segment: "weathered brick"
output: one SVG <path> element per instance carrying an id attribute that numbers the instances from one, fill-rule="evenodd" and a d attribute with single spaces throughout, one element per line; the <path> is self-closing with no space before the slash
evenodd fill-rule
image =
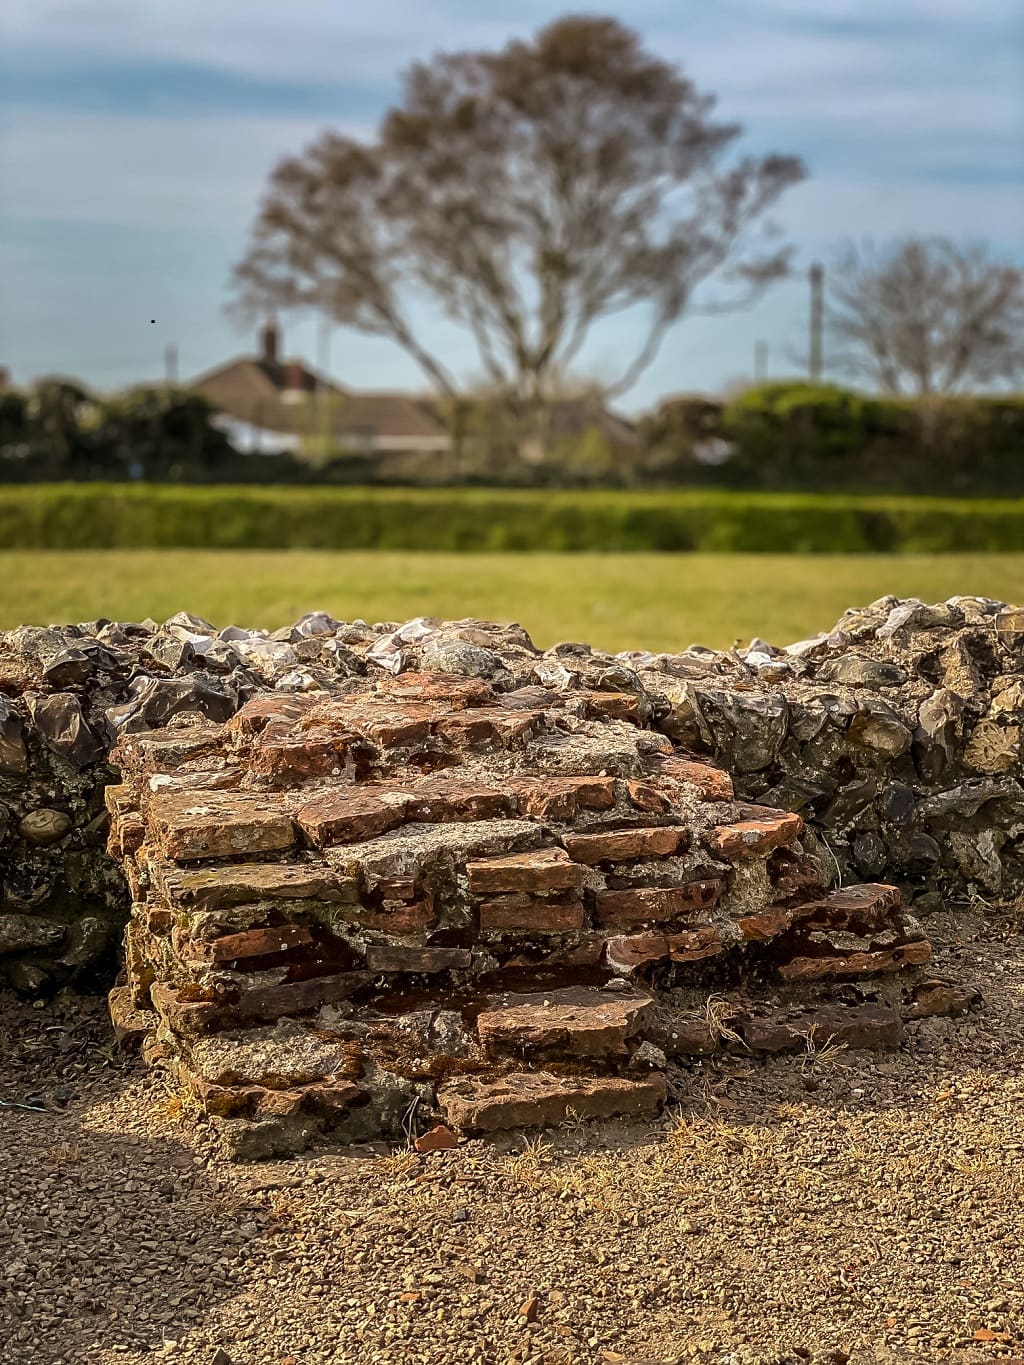
<path id="1" fill-rule="evenodd" d="M 268 900 L 316 900 L 331 903 L 352 902 L 358 896 L 358 884 L 355 879 L 342 876 L 322 864 L 305 861 L 294 863 L 219 864 L 216 868 L 185 869 L 160 862 L 151 863 L 150 868 L 154 883 L 164 897 L 186 907 L 202 910 L 216 910 Z"/>
<path id="2" fill-rule="evenodd" d="M 737 1030 L 747 1046 L 753 1050 L 774 1053 L 805 1047 L 809 1037 L 820 1046 L 829 1041 L 853 1049 L 895 1048 L 902 1042 L 905 1030 L 900 1015 L 886 1005 L 864 1004 L 858 1006 L 840 1006 L 824 1005 L 811 1008 L 785 1008 L 749 1017 L 738 1022 Z"/>
<path id="3" fill-rule="evenodd" d="M 705 926 L 693 931 L 673 934 L 618 936 L 607 940 L 605 955 L 608 966 L 617 971 L 630 972 L 643 965 L 668 958 L 677 963 L 696 961 L 720 953 L 724 946 L 720 930 L 712 926 Z"/>
<path id="4" fill-rule="evenodd" d="M 586 833 L 566 835 L 563 841 L 568 852 L 575 861 L 591 865 L 606 861 L 614 862 L 670 855 L 685 850 L 689 840 L 688 830 L 678 826 L 656 826 L 636 829 L 590 831 Z"/>
<path id="5" fill-rule="evenodd" d="M 112 988 L 108 995 L 108 1009 L 116 1041 L 126 1050 L 137 1051 L 146 1035 L 154 1031 L 159 1022 L 159 1016 L 153 1011 L 137 1008 L 133 1002 L 130 988 L 126 986 Z"/>
<path id="6" fill-rule="evenodd" d="M 344 771 L 350 735 L 282 734 L 276 725 L 268 725 L 249 750 L 247 766 L 251 778 L 258 784 L 282 787 L 339 775 Z"/>
<path id="7" fill-rule="evenodd" d="M 409 789 L 405 817 L 410 822 L 440 823 L 498 818 L 511 813 L 512 803 L 509 795 L 492 787 L 446 776 L 438 776 Z"/>
<path id="8" fill-rule="evenodd" d="M 552 848 L 467 862 L 466 868 L 470 891 L 475 894 L 509 892 L 536 892 L 570 890 L 579 891 L 582 885 L 583 869 L 572 861 L 562 849 Z"/>
<path id="9" fill-rule="evenodd" d="M 475 748 L 497 744 L 503 747 L 508 747 L 534 733 L 541 722 L 544 713 L 540 710 L 518 710 L 496 706 L 470 708 L 439 715 L 434 726 L 435 733 L 458 748 Z"/>
<path id="10" fill-rule="evenodd" d="M 907 966 L 927 964 L 931 959 L 932 953 L 930 945 L 925 939 L 880 950 L 806 956 L 798 955 L 778 967 L 779 974 L 785 981 L 803 981 L 848 976 L 860 976 L 899 971 Z"/>
<path id="11" fill-rule="evenodd" d="M 822 927 L 848 931 L 863 935 L 871 934 L 886 927 L 902 905 L 901 893 L 897 887 L 883 884 L 862 884 L 840 888 L 828 893 L 825 897 L 801 906 L 798 912 L 802 922 L 808 928 Z"/>
<path id="12" fill-rule="evenodd" d="M 669 888 L 642 888 L 598 892 L 595 899 L 595 922 L 602 928 L 630 928 L 647 923 L 662 923 L 704 912 L 713 906 L 721 896 L 725 883 L 718 879 L 707 879 Z"/>
<path id="13" fill-rule="evenodd" d="M 615 1077 L 563 1077 L 541 1072 L 518 1072 L 491 1079 L 463 1077 L 445 1082 L 438 1090 L 438 1105 L 443 1115 L 455 1128 L 467 1131 L 491 1131 L 511 1128 L 560 1124 L 571 1112 L 583 1118 L 603 1118 L 644 1115 L 654 1112 L 666 1101 L 666 1087 L 664 1075 L 657 1073 L 636 1081 Z"/>
<path id="14" fill-rule="evenodd" d="M 314 700 L 298 694 L 271 692 L 257 695 L 244 704 L 227 723 L 228 731 L 241 738 L 251 739 L 273 723 L 283 723 L 290 727 L 311 709 Z"/>
<path id="15" fill-rule="evenodd" d="M 262 986 L 245 992 L 235 1004 L 222 1007 L 222 1027 L 229 1027 L 235 1023 L 273 1022 L 282 1017 L 306 1013 L 349 998 L 367 988 L 373 980 L 369 973 L 361 971 L 349 971 L 267 986 Z"/>
<path id="16" fill-rule="evenodd" d="M 793 912 L 783 907 L 771 907 L 761 912 L 740 917 L 736 922 L 744 941 L 764 941 L 772 939 L 789 928 L 793 920 Z"/>
<path id="17" fill-rule="evenodd" d="M 583 776 L 524 780 L 513 784 L 520 812 L 540 819 L 572 821 L 581 809 L 609 809 L 615 804 L 615 778 Z"/>
<path id="18" fill-rule="evenodd" d="M 638 1032 L 653 1009 L 653 997 L 641 990 L 613 993 L 585 987 L 519 995 L 507 995 L 490 1002 L 477 1018 L 478 1037 L 486 1052 L 492 1056 L 503 1051 L 525 1056 L 614 1057 L 626 1054 L 626 1040 Z"/>
<path id="19" fill-rule="evenodd" d="M 150 798 L 148 816 L 165 856 L 177 861 L 231 858 L 253 853 L 281 851 L 294 846 L 296 834 L 292 819 L 279 803 L 261 797 L 235 792 L 158 793 Z"/>
<path id="20" fill-rule="evenodd" d="M 172 771 L 182 764 L 208 756 L 221 755 L 229 735 L 226 726 L 219 724 L 205 724 L 181 728 L 161 728 L 120 735 L 111 755 L 112 765 L 133 776 Z"/>
<path id="21" fill-rule="evenodd" d="M 635 694 L 592 691 L 578 694 L 588 715 L 599 719 L 628 721 L 637 724 L 642 723 L 640 700 Z"/>
<path id="22" fill-rule="evenodd" d="M 300 806 L 296 814 L 296 821 L 314 846 L 318 848 L 369 839 L 397 827 L 404 821 L 408 795 L 377 788 L 339 787 L 323 793 Z"/>
<path id="23" fill-rule="evenodd" d="M 186 946 L 182 956 L 190 960 L 211 962 L 219 964 L 281 953 L 313 942 L 312 933 L 304 926 L 293 923 L 250 929 L 206 941 L 191 940 Z"/>
<path id="24" fill-rule="evenodd" d="M 705 800 L 715 802 L 731 801 L 735 796 L 732 780 L 728 773 L 698 760 L 685 758 L 679 755 L 656 755 L 649 760 L 650 769 L 660 778 L 693 786 Z"/>
<path id="25" fill-rule="evenodd" d="M 557 901 L 519 893 L 480 902 L 479 911 L 480 928 L 482 933 L 525 932 L 546 935 L 580 932 L 584 923 L 584 906 L 579 900 Z"/>
<path id="26" fill-rule="evenodd" d="M 393 973 L 398 972 L 421 973 L 432 973 L 469 968 L 472 959 L 470 951 L 463 949 L 427 946 L 422 947 L 378 944 L 368 946 L 366 950 L 367 967 L 371 972 Z"/>
<path id="27" fill-rule="evenodd" d="M 649 782 L 635 779 L 631 779 L 626 783 L 629 799 L 632 805 L 641 810 L 653 813 L 664 813 L 671 809 L 672 804 L 666 793 Z"/>
<path id="28" fill-rule="evenodd" d="M 494 691 L 490 684 L 479 678 L 467 678 L 460 675 L 432 673 L 415 673 L 410 672 L 383 678 L 377 683 L 378 691 L 399 700 L 443 703 L 446 708 L 454 710 L 491 704 L 495 699 Z"/>
<path id="29" fill-rule="evenodd" d="M 704 840 L 708 848 L 717 856 L 732 860 L 762 856 L 799 838 L 803 828 L 803 819 L 796 813 L 780 812 L 768 818 L 747 820 L 719 827 L 706 833 Z"/>
<path id="30" fill-rule="evenodd" d="M 433 901 L 428 897 L 418 900 L 386 899 L 378 906 L 361 905 L 342 911 L 340 916 L 343 921 L 369 930 L 400 936 L 422 933 L 435 926 L 438 916 Z"/>

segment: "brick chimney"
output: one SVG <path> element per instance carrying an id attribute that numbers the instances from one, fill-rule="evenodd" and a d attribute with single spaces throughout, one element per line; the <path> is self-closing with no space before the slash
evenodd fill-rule
<path id="1" fill-rule="evenodd" d="M 279 332 L 276 319 L 271 318 L 264 327 L 261 334 L 262 348 L 261 358 L 263 362 L 272 365 L 277 365 L 279 356 Z"/>

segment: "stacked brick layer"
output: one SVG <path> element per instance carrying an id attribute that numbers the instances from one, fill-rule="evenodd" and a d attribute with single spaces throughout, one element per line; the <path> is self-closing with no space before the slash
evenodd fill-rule
<path id="1" fill-rule="evenodd" d="M 326 1127 L 348 1139 L 418 1131 L 439 1118 L 468 1131 L 555 1121 L 566 1115 L 646 1114 L 664 1101 L 666 1061 L 728 1045 L 771 1051 L 801 1045 L 810 1031 L 877 1046 L 899 1042 L 903 1015 L 935 1008 L 937 985 L 917 982 L 914 996 L 875 984 L 929 962 L 930 946 L 893 887 L 878 883 L 829 892 L 801 847 L 801 816 L 736 800 L 727 774 L 675 751 L 667 737 L 647 729 L 644 698 L 612 686 L 559 689 L 557 677 L 511 687 L 439 669 L 391 672 L 340 695 L 267 693 L 251 699 L 225 724 L 185 715 L 177 725 L 122 736 L 112 756 L 123 782 L 107 789 L 111 854 L 125 869 L 133 903 L 126 939 L 127 982 L 111 999 L 120 1033 L 144 1035 L 147 1054 L 168 1060 L 241 1154 L 292 1149 Z M 719 988 L 731 993 L 726 1015 L 708 997 Z"/>

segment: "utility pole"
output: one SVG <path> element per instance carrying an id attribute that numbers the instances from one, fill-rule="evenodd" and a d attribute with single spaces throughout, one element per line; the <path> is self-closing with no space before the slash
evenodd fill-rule
<path id="1" fill-rule="evenodd" d="M 754 358 L 754 379 L 756 384 L 760 384 L 765 381 L 767 373 L 768 346 L 766 342 L 760 340 L 755 343 Z"/>
<path id="2" fill-rule="evenodd" d="M 810 333 L 808 370 L 811 383 L 821 382 L 823 371 L 823 315 L 824 293 L 824 267 L 816 263 L 811 265 L 809 272 L 810 290 Z"/>
<path id="3" fill-rule="evenodd" d="M 178 382 L 178 358 L 177 347 L 172 344 L 165 348 L 165 383 L 168 388 L 176 387 Z"/>
<path id="4" fill-rule="evenodd" d="M 330 400 L 328 371 L 329 365 L 330 321 L 327 313 L 321 313 L 318 322 L 316 396 L 318 408 L 317 419 L 317 426 L 323 445 L 322 455 L 326 456 L 330 443 Z"/>

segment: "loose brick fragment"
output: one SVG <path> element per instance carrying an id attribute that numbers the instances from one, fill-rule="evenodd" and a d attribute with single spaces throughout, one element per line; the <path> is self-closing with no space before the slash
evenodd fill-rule
<path id="1" fill-rule="evenodd" d="M 772 850 L 789 844 L 798 838 L 803 828 L 803 820 L 798 814 L 786 812 L 766 819 L 745 820 L 734 824 L 721 826 L 705 834 L 705 843 L 712 853 L 725 859 L 736 860 L 762 856 Z"/>
<path id="2" fill-rule="evenodd" d="M 958 1016 L 977 1006 L 981 1001 L 981 992 L 973 987 L 960 986 L 938 980 L 923 981 L 914 989 L 911 999 L 902 1009 L 902 1018 L 908 1021 L 937 1016 Z"/>
<path id="3" fill-rule="evenodd" d="M 572 861 L 562 849 L 550 848 L 467 862 L 466 869 L 470 892 L 475 894 L 509 892 L 579 891 L 582 887 L 583 869 Z"/>
<path id="4" fill-rule="evenodd" d="M 876 1004 L 865 1004 L 856 1006 L 837 1006 L 825 1005 L 809 1008 L 784 1008 L 751 1016 L 738 1022 L 737 1031 L 751 1050 L 775 1053 L 805 1047 L 809 1038 L 819 1047 L 831 1042 L 856 1050 L 898 1047 L 903 1040 L 905 1030 L 899 1014 L 889 1007 Z"/>
<path id="5" fill-rule="evenodd" d="M 413 1144 L 414 1150 L 420 1154 L 426 1154 L 435 1151 L 456 1149 L 459 1144 L 459 1138 L 447 1125 L 439 1124 L 414 1139 Z"/>
<path id="6" fill-rule="evenodd" d="M 438 1090 L 438 1106 L 452 1127 L 472 1132 L 560 1124 L 571 1112 L 583 1118 L 603 1118 L 645 1115 L 655 1112 L 666 1101 L 665 1077 L 659 1072 L 636 1081 L 613 1077 L 563 1077 L 541 1072 L 516 1072 L 492 1080 L 463 1077 L 445 1082 Z"/>
<path id="7" fill-rule="evenodd" d="M 519 893 L 482 901 L 479 907 L 479 920 L 481 932 L 487 934 L 518 932 L 543 935 L 554 935 L 579 932 L 583 928 L 585 913 L 583 904 L 580 900 L 560 901 Z"/>
<path id="8" fill-rule="evenodd" d="M 278 802 L 237 792 L 175 793 L 158 793 L 150 799 L 148 816 L 164 854 L 175 861 L 236 858 L 242 855 L 286 850 L 295 844 L 296 834 L 292 820 Z"/>
<path id="9" fill-rule="evenodd" d="M 577 862 L 591 865 L 603 862 L 614 862 L 671 855 L 686 849 L 689 841 L 689 830 L 678 826 L 658 826 L 636 829 L 592 831 L 587 833 L 566 835 L 563 842 L 571 857 Z"/>
<path id="10" fill-rule="evenodd" d="M 595 923 L 602 928 L 630 928 L 645 924 L 659 924 L 705 912 L 717 902 L 724 888 L 724 882 L 719 879 L 707 879 L 669 888 L 643 888 L 599 892 L 595 899 Z"/>
<path id="11" fill-rule="evenodd" d="M 375 789 L 372 793 L 360 788 L 339 787 L 323 793 L 300 806 L 296 814 L 296 822 L 316 848 L 369 839 L 395 828 L 404 822 L 408 798 L 406 793 Z"/>

